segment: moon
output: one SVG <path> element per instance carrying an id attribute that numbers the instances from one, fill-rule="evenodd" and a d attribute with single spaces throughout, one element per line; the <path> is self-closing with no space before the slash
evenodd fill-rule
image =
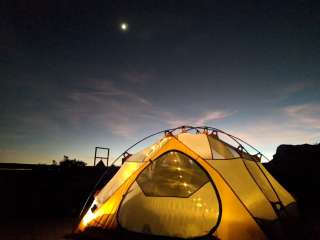
<path id="1" fill-rule="evenodd" d="M 120 25 L 121 30 L 124 32 L 126 32 L 128 29 L 128 24 L 126 22 L 122 22 Z"/>

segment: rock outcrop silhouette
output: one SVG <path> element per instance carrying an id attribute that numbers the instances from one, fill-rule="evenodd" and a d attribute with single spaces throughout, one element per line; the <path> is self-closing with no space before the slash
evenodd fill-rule
<path id="1" fill-rule="evenodd" d="M 293 194 L 297 201 L 301 217 L 301 221 L 300 226 L 305 239 L 320 239 L 320 222 L 319 218 L 320 212 L 320 144 L 314 145 L 305 144 L 301 145 L 280 145 L 277 149 L 276 153 L 273 157 L 273 160 L 265 164 L 266 167 L 279 181 L 283 185 Z"/>

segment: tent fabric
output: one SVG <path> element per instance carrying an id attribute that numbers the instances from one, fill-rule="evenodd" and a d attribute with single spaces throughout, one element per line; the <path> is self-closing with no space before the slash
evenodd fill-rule
<path id="1" fill-rule="evenodd" d="M 167 138 L 163 138 L 158 141 L 150 146 L 147 147 L 132 155 L 127 159 L 126 158 L 125 162 L 143 162 L 149 157 L 156 152 L 160 148 L 165 144 L 166 144 L 168 140 Z"/>
<path id="2" fill-rule="evenodd" d="M 150 151 L 150 147 L 148 147 L 140 151 L 135 154 L 134 154 L 127 159 L 126 160 L 125 162 L 143 162 L 147 157 L 148 152 Z"/>
<path id="3" fill-rule="evenodd" d="M 197 153 L 201 158 L 206 159 L 212 159 L 212 155 L 209 143 L 206 134 L 196 134 L 186 133 L 182 133 L 177 136 L 177 137 L 179 141 L 180 141 L 193 151 Z"/>
<path id="4" fill-rule="evenodd" d="M 190 197 L 147 197 L 142 191 L 136 181 L 129 190 L 121 205 L 119 213 L 119 222 L 122 227 L 130 231 L 139 232 L 157 235 L 176 237 L 195 237 L 207 235 L 217 222 L 219 211 L 218 201 L 213 187 L 209 181 L 204 185 Z M 176 227 L 178 226 L 185 226 L 183 227 Z"/>
<path id="5" fill-rule="evenodd" d="M 267 220 L 274 220 L 278 218 L 274 211 L 272 207 L 268 201 L 263 193 L 254 181 L 252 181 L 252 178 L 245 167 L 242 159 L 238 159 L 233 161 L 216 161 L 212 160 L 208 161 L 222 176 L 225 180 L 248 209 L 252 215 L 256 218 Z M 236 169 L 236 171 L 233 170 Z"/>
<path id="6" fill-rule="evenodd" d="M 115 175 L 103 188 L 97 195 L 96 198 L 96 202 L 99 207 L 126 181 L 135 171 L 139 169 L 142 163 L 138 162 L 125 162 L 119 170 Z"/>
<path id="7" fill-rule="evenodd" d="M 103 188 L 97 195 L 96 200 L 96 204 L 98 207 L 108 199 L 135 171 L 137 171 L 142 164 L 146 159 L 154 154 L 158 148 L 162 147 L 163 145 L 167 143 L 167 140 L 162 139 L 156 143 L 151 146 L 146 148 L 131 156 L 125 161 L 119 170 L 116 174 Z"/>
<path id="8" fill-rule="evenodd" d="M 239 158 L 240 154 L 230 145 L 218 139 L 218 137 L 202 133 L 203 134 L 182 133 L 177 136 L 179 141 L 180 141 L 189 148 L 193 151 L 197 153 L 200 157 L 206 160 L 215 159 L 228 159 Z"/>
<path id="9" fill-rule="evenodd" d="M 122 229 L 139 233 L 171 237 L 190 238 L 212 235 L 220 239 L 267 239 L 269 230 L 261 222 L 275 223 L 279 221 L 278 214 L 271 204 L 279 201 L 285 206 L 292 205 L 296 200 L 281 186 L 261 164 L 250 159 L 249 155 L 243 155 L 237 150 L 220 139 L 210 136 L 206 133 L 200 134 L 182 133 L 176 136 L 168 134 L 157 143 L 128 158 L 119 171 L 105 186 L 96 197 L 79 224 L 78 231 L 82 232 L 92 227 L 107 230 Z M 278 224 L 270 225 L 279 227 Z"/>
<path id="10" fill-rule="evenodd" d="M 208 136 L 207 135 L 208 139 L 212 153 L 212 158 L 210 159 L 227 159 L 238 158 L 241 156 L 236 151 L 225 143 L 224 143 L 216 138 L 215 138 L 212 136 Z"/>
<path id="11" fill-rule="evenodd" d="M 244 162 L 246 166 L 252 177 L 257 184 L 270 202 L 279 202 L 279 199 L 276 193 L 270 184 L 269 180 L 268 180 L 259 167 L 259 166 L 256 162 L 252 161 L 245 160 Z"/>
<path id="12" fill-rule="evenodd" d="M 260 168 L 263 172 L 270 182 L 270 183 L 276 192 L 282 203 L 285 207 L 295 202 L 295 200 L 291 194 L 282 186 L 280 184 L 266 169 L 261 163 L 257 163 Z"/>
<path id="13" fill-rule="evenodd" d="M 138 175 L 150 162 L 144 162 L 141 167 L 135 172 L 107 199 L 97 210 L 93 211 L 92 208 L 95 204 L 95 200 L 92 204 L 85 215 L 82 219 L 78 227 L 79 231 L 83 231 L 87 228 L 94 227 L 100 227 L 110 229 L 114 229 L 118 227 L 116 215 L 118 210 L 118 208 L 122 198 L 125 194 L 132 183 Z"/>

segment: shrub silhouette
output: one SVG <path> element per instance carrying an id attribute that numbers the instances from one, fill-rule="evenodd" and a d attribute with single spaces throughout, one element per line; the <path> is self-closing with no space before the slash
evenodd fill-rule
<path id="1" fill-rule="evenodd" d="M 65 155 L 63 160 L 59 162 L 59 165 L 63 168 L 70 168 L 81 167 L 85 167 L 86 165 L 86 163 L 80 160 L 72 159 L 74 160 L 69 159 L 69 157 Z"/>

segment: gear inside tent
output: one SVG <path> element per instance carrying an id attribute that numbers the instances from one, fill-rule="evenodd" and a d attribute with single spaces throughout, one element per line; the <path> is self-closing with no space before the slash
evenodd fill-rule
<path id="1" fill-rule="evenodd" d="M 160 135 L 160 139 L 155 143 L 133 154 L 129 154 L 130 148 L 115 161 L 122 160 L 122 166 L 110 181 L 105 184 L 96 194 L 91 196 L 77 229 L 77 234 L 89 233 L 93 230 L 103 232 L 123 232 L 154 236 L 185 238 L 194 238 L 210 236 L 219 239 L 280 239 L 287 238 L 288 230 L 297 217 L 296 202 L 292 195 L 266 170 L 262 163 L 263 155 L 253 147 L 240 139 L 216 128 L 183 126 L 178 128 L 170 129 L 151 135 L 152 137 Z"/>

